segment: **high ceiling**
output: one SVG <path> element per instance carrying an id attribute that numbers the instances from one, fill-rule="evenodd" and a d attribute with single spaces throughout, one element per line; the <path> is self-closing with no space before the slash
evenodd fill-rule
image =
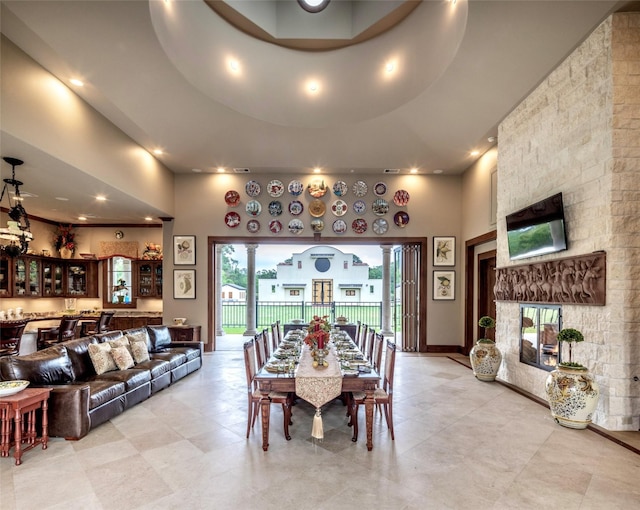
<path id="1" fill-rule="evenodd" d="M 446 0 L 415 2 L 333 0 L 322 14 L 305 13 L 294 0 L 221 2 L 199 0 L 59 1 L 2 1 L 2 33 L 66 85 L 71 78 L 83 78 L 86 86 L 72 90 L 146 150 L 162 149 L 165 153 L 156 157 L 174 173 L 215 172 L 218 167 L 250 169 L 251 173 L 306 173 L 318 165 L 327 174 L 378 174 L 389 168 L 405 172 L 414 167 L 422 174 L 460 174 L 478 158 L 469 154 L 474 149 L 481 154 L 492 146 L 499 122 L 611 12 L 635 8 L 635 3 L 610 1 L 540 1 Z M 39 197 L 24 202 L 29 214 L 57 221 L 77 222 L 75 204 L 87 200 L 82 191 L 95 183 L 85 170 L 16 138 L 2 125 L 2 155 L 25 159 L 24 190 Z M 95 223 L 132 223 L 141 217 L 146 205 L 113 189 L 113 209 L 96 217 Z M 303 50 L 295 48 L 324 45 L 341 46 L 332 50 Z M 217 11 L 231 13 L 234 25 L 222 18 Z M 68 196 L 69 202 L 54 201 L 56 196 Z M 2 162 L 2 177 L 11 170 Z M 269 43 L 247 32 L 265 35 Z"/>

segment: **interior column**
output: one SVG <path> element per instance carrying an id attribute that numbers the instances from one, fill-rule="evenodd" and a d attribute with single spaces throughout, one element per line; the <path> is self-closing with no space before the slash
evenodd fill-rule
<path id="1" fill-rule="evenodd" d="M 245 336 L 253 336 L 257 334 L 256 325 L 256 294 L 255 261 L 255 252 L 258 247 L 257 244 L 246 244 L 247 254 L 247 269 L 246 316 L 246 331 L 242 334 Z"/>
<path id="2" fill-rule="evenodd" d="M 391 328 L 391 269 L 390 265 L 391 257 L 390 257 L 392 246 L 386 244 L 380 246 L 382 250 L 382 278 L 382 314 L 381 333 L 384 335 L 393 335 L 393 332 Z"/>

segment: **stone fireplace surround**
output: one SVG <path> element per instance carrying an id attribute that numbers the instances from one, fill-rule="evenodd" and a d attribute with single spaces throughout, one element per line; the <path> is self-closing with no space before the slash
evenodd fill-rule
<path id="1" fill-rule="evenodd" d="M 563 192 L 569 249 L 564 256 L 580 256 L 606 250 L 606 302 L 602 307 L 563 303 L 563 327 L 573 327 L 584 332 L 585 341 L 575 349 L 574 360 L 588 366 L 601 388 L 600 401 L 592 421 L 607 430 L 636 431 L 640 428 L 640 384 L 633 379 L 640 374 L 640 243 L 637 234 L 640 230 L 640 30 L 640 12 L 630 12 L 611 15 L 499 125 L 497 231 L 497 267 L 507 268 L 513 265 L 509 260 L 504 218 L 508 214 L 554 193 Z M 498 378 L 545 400 L 543 384 L 549 372 L 521 363 L 519 359 L 519 301 L 497 301 L 496 342 L 505 357 Z M 536 257 L 532 262 L 555 260 L 559 256 Z"/>

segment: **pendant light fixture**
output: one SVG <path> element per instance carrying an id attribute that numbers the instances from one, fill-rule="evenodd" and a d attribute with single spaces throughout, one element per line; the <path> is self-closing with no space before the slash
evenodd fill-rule
<path id="1" fill-rule="evenodd" d="M 4 161 L 12 166 L 12 177 L 3 179 L 4 184 L 0 198 L 0 205 L 6 193 L 9 207 L 8 212 L 9 219 L 7 222 L 7 227 L 0 228 L 0 249 L 10 256 L 14 257 L 27 252 L 29 244 L 33 239 L 33 235 L 30 231 L 30 224 L 27 213 L 22 204 L 23 199 L 20 194 L 20 187 L 24 182 L 15 179 L 15 169 L 24 163 L 22 160 L 11 157 L 3 157 Z M 13 187 L 13 200 L 12 198 L 9 189 Z"/>

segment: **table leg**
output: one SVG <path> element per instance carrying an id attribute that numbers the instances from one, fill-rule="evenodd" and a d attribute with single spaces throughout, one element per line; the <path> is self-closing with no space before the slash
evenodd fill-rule
<path id="1" fill-rule="evenodd" d="M 11 430 L 11 422 L 12 420 L 8 406 L 3 405 L 0 407 L 1 435 L 1 441 L 0 439 L 1 451 L 0 456 L 4 457 L 8 457 L 10 448 L 11 436 L 10 432 Z"/>
<path id="2" fill-rule="evenodd" d="M 42 403 L 42 439 L 41 437 L 42 445 L 42 450 L 47 449 L 48 445 L 48 399 L 44 399 Z"/>
<path id="3" fill-rule="evenodd" d="M 373 435 L 373 419 L 375 403 L 375 399 L 373 397 L 373 390 L 367 390 L 366 393 L 366 397 L 364 401 L 365 407 L 366 428 L 367 440 L 367 447 L 368 451 L 371 451 L 373 447 L 372 437 Z"/>
<path id="4" fill-rule="evenodd" d="M 22 409 L 16 409 L 14 413 L 14 418 L 15 452 L 14 450 L 15 465 L 20 465 L 22 461 L 21 462 L 22 450 Z"/>
<path id="5" fill-rule="evenodd" d="M 264 451 L 268 451 L 269 441 L 269 436 L 270 414 L 271 403 L 268 396 L 263 395 L 260 402 L 261 406 L 261 414 L 263 443 L 262 448 Z"/>

